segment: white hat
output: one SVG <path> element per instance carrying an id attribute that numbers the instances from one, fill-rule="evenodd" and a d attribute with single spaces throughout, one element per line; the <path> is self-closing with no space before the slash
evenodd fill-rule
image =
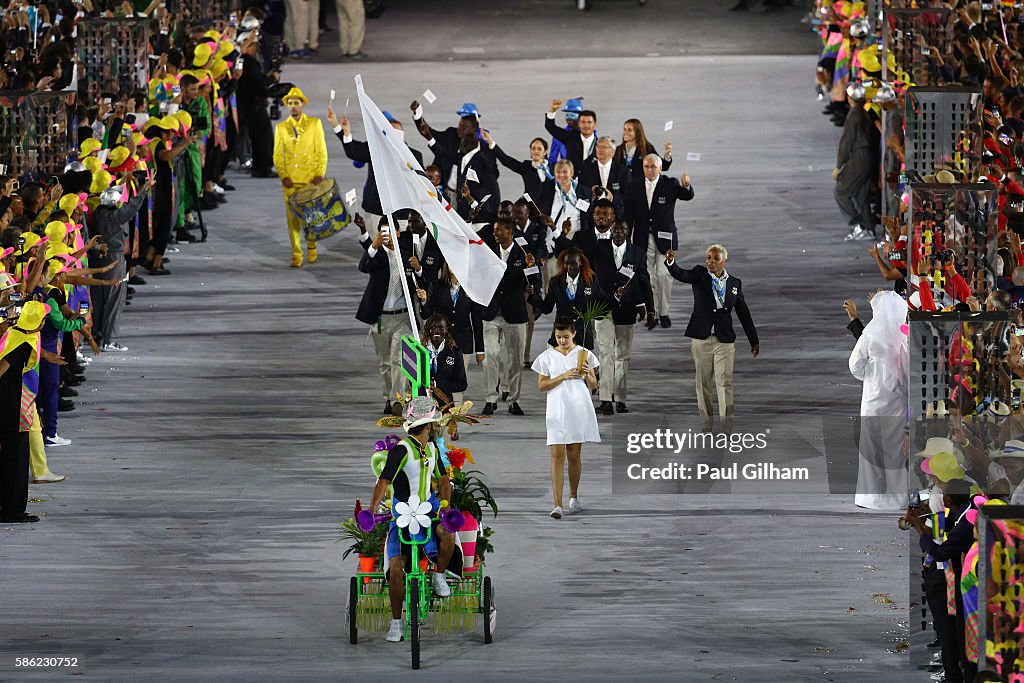
<path id="1" fill-rule="evenodd" d="M 999 449 L 990 454 L 990 457 L 995 458 L 999 457 L 1006 458 L 1024 458 L 1024 441 L 1016 440 L 1007 440 L 1000 452 Z"/>
<path id="2" fill-rule="evenodd" d="M 406 406 L 404 412 L 405 421 L 403 427 L 406 432 L 424 424 L 441 421 L 442 413 L 432 398 L 425 396 L 416 396 Z"/>
<path id="3" fill-rule="evenodd" d="M 940 453 L 950 453 L 956 458 L 957 462 L 962 464 L 964 461 L 964 456 L 960 450 L 950 439 L 943 437 L 932 437 L 927 440 L 925 448 L 922 451 L 912 454 L 917 457 L 926 458 L 934 456 Z"/>

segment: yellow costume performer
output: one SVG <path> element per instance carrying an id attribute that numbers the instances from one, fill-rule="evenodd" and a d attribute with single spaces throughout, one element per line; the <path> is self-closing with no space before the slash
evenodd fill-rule
<path id="1" fill-rule="evenodd" d="M 283 100 L 291 115 L 276 126 L 274 150 L 274 164 L 283 185 L 286 204 L 286 212 L 292 251 L 292 267 L 301 267 L 303 260 L 300 241 L 300 236 L 303 226 L 301 220 L 287 207 L 287 201 L 296 191 L 309 184 L 316 184 L 323 180 L 327 166 L 327 151 L 321 120 L 303 114 L 302 109 L 309 101 L 299 88 L 293 87 L 285 96 Z M 314 263 L 318 258 L 315 240 L 307 240 L 307 256 L 310 263 Z"/>

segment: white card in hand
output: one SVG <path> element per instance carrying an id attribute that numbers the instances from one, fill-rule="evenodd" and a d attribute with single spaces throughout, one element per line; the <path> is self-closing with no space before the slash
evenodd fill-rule
<path id="1" fill-rule="evenodd" d="M 433 104 L 437 99 L 433 92 L 428 88 L 422 95 L 425 100 L 429 103 Z"/>
<path id="2" fill-rule="evenodd" d="M 523 269 L 524 275 L 539 275 L 539 267 L 534 266 Z"/>
<path id="3" fill-rule="evenodd" d="M 668 231 L 658 231 L 657 236 L 658 239 L 662 239 L 671 240 L 672 238 L 672 233 Z"/>
<path id="4" fill-rule="evenodd" d="M 336 93 L 334 89 L 330 89 L 330 101 L 332 102 L 334 101 L 336 97 Z"/>
<path id="5" fill-rule="evenodd" d="M 578 199 L 576 203 L 576 208 L 580 211 L 585 212 L 589 210 L 590 206 L 590 202 L 584 199 Z"/>
<path id="6" fill-rule="evenodd" d="M 479 180 L 475 169 L 469 169 L 466 174 L 466 180 L 470 182 L 479 182 Z"/>
<path id="7" fill-rule="evenodd" d="M 355 203 L 357 197 L 357 193 L 355 189 L 351 189 L 345 194 L 345 199 L 346 203 L 350 206 Z"/>
<path id="8" fill-rule="evenodd" d="M 700 153 L 688 152 L 686 158 L 687 161 L 700 161 L 701 157 Z"/>
<path id="9" fill-rule="evenodd" d="M 525 237 L 519 236 L 514 239 L 515 243 L 522 247 L 527 247 L 528 243 Z"/>
<path id="10" fill-rule="evenodd" d="M 673 122 L 674 121 L 670 120 L 665 123 L 664 130 L 667 132 L 672 130 L 673 128 Z"/>

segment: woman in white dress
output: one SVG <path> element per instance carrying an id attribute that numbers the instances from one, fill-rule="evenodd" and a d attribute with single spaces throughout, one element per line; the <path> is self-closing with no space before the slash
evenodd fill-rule
<path id="1" fill-rule="evenodd" d="M 863 382 L 859 449 L 860 459 L 855 504 L 867 509 L 897 511 L 906 509 L 909 483 L 907 464 L 903 452 L 904 429 L 908 407 L 909 362 L 908 339 L 901 329 L 907 317 L 907 302 L 894 291 L 885 291 L 874 295 L 870 300 L 873 316 L 858 340 L 849 360 L 851 374 Z"/>
<path id="2" fill-rule="evenodd" d="M 597 385 L 595 370 L 599 365 L 597 356 L 575 342 L 575 322 L 569 317 L 558 317 L 555 322 L 555 347 L 546 349 L 533 363 L 532 370 L 538 373 L 538 388 L 547 394 L 546 420 L 547 442 L 551 450 L 551 472 L 554 507 L 550 514 L 553 519 L 560 519 L 563 513 L 562 502 L 565 463 L 568 459 L 570 497 L 568 511 L 574 513 L 583 511 L 577 494 L 582 472 L 581 452 L 582 442 L 600 442 L 597 418 L 590 394 Z M 580 371 L 580 354 L 586 358 Z"/>

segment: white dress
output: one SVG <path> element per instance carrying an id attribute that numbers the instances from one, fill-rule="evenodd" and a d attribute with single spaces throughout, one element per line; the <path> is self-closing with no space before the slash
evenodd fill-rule
<path id="1" fill-rule="evenodd" d="M 559 385 L 547 392 L 546 414 L 547 444 L 554 445 L 601 441 L 596 414 L 589 389 L 584 379 L 563 380 Z M 547 348 L 533 363 L 532 370 L 541 375 L 552 378 L 577 367 L 579 353 L 588 353 L 588 366 L 593 369 L 600 365 L 597 356 L 580 345 L 565 355 L 553 348 Z"/>

